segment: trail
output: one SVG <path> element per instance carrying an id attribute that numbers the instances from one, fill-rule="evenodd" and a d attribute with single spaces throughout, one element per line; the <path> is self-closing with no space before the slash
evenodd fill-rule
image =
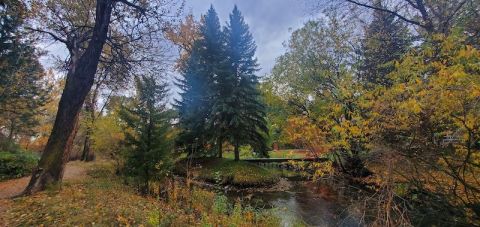
<path id="1" fill-rule="evenodd" d="M 11 198 L 23 192 L 27 185 L 31 177 L 30 175 L 26 177 L 18 178 L 0 182 L 0 226 L 2 226 L 3 220 L 2 215 L 10 206 L 12 202 Z M 66 167 L 63 179 L 66 181 L 74 179 L 80 179 L 86 176 L 87 169 L 85 163 L 78 161 L 73 162 L 69 162 Z"/>
<path id="2" fill-rule="evenodd" d="M 30 175 L 26 177 L 20 178 L 0 182 L 0 199 L 6 199 L 20 194 L 27 185 L 31 177 Z M 80 162 L 77 161 L 73 162 L 69 162 L 66 167 L 63 180 L 77 179 L 85 176 L 86 172 L 85 166 Z"/>

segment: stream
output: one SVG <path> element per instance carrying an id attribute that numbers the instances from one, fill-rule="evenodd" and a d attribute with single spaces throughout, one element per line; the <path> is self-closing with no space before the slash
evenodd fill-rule
<path id="1" fill-rule="evenodd" d="M 232 199 L 240 198 L 247 201 L 252 207 L 261 208 L 274 209 L 274 213 L 280 218 L 282 225 L 286 227 L 301 224 L 309 226 L 335 226 L 354 227 L 361 226 L 360 222 L 350 214 L 346 208 L 341 205 L 342 198 L 345 196 L 345 189 L 341 188 L 337 188 L 325 182 L 321 183 L 316 183 L 308 181 L 296 181 L 288 180 L 292 185 L 288 190 L 277 192 L 263 192 L 259 191 L 253 192 L 231 192 L 226 195 Z"/>

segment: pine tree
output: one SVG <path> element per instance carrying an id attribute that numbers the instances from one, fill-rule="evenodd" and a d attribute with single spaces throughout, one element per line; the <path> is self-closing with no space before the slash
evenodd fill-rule
<path id="1" fill-rule="evenodd" d="M 126 173 L 136 179 L 140 190 L 144 194 L 149 193 L 149 182 L 152 180 L 160 180 L 167 175 L 172 165 L 171 154 L 173 147 L 167 135 L 170 129 L 170 123 L 171 117 L 166 109 L 165 104 L 167 93 L 167 84 L 157 82 L 153 76 L 144 76 L 136 81 L 137 87 L 137 93 L 131 107 L 124 107 L 120 114 L 122 119 L 128 128 L 126 131 L 126 138 L 128 150 L 126 166 Z"/>
<path id="2" fill-rule="evenodd" d="M 394 70 L 394 61 L 399 59 L 406 53 L 412 42 L 408 29 L 404 23 L 388 13 L 380 11 L 374 11 L 372 22 L 365 28 L 365 36 L 362 42 L 362 49 L 363 61 L 360 67 L 361 75 L 362 80 L 366 83 L 387 86 L 391 85 L 391 82 L 387 75 Z M 374 3 L 381 8 L 381 1 L 378 0 Z"/>
<path id="3" fill-rule="evenodd" d="M 183 78 L 178 79 L 177 85 L 181 90 L 181 100 L 177 100 L 176 105 L 179 115 L 179 126 L 181 131 L 177 142 L 185 147 L 190 154 L 198 150 L 205 151 L 208 144 L 213 142 L 213 134 L 211 128 L 207 126 L 208 121 L 211 117 L 212 104 L 215 96 L 214 90 L 215 82 L 220 74 L 222 73 L 225 56 L 224 55 L 224 48 L 221 27 L 217 14 L 212 5 L 207 13 L 202 19 L 201 24 L 199 29 L 201 38 L 195 41 L 190 55 L 181 71 Z"/>
<path id="4" fill-rule="evenodd" d="M 243 17 L 236 5 L 230 15 L 230 20 L 224 30 L 226 45 L 226 52 L 228 56 L 228 71 L 234 78 L 234 87 L 231 93 L 231 97 L 223 97 L 226 100 L 224 108 L 229 115 L 228 124 L 229 131 L 228 136 L 235 148 L 235 160 L 239 160 L 239 146 L 243 144 L 250 144 L 256 152 L 262 155 L 266 155 L 266 141 L 265 137 L 268 133 L 265 117 L 265 108 L 260 99 L 260 94 L 258 90 L 258 77 L 254 74 L 258 69 L 257 59 L 255 57 L 256 46 L 248 26 L 245 22 Z"/>

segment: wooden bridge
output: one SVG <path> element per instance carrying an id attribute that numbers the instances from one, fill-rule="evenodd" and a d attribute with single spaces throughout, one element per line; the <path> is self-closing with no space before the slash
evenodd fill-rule
<path id="1" fill-rule="evenodd" d="M 252 158 L 242 159 L 242 161 L 244 161 L 254 163 L 283 163 L 291 161 L 298 161 L 317 162 L 324 162 L 330 160 L 327 158 L 321 158 L 309 157 L 305 157 L 303 158 Z"/>

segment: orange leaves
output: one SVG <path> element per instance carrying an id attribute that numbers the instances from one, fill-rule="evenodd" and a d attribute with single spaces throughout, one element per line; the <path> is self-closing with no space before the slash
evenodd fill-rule
<path id="1" fill-rule="evenodd" d="M 286 139 L 289 142 L 295 144 L 300 147 L 304 147 L 315 153 L 317 155 L 327 152 L 326 146 L 328 147 L 326 140 L 326 133 L 321 130 L 318 126 L 309 121 L 306 117 L 300 116 L 294 116 L 287 119 L 287 124 L 285 129 Z"/>

